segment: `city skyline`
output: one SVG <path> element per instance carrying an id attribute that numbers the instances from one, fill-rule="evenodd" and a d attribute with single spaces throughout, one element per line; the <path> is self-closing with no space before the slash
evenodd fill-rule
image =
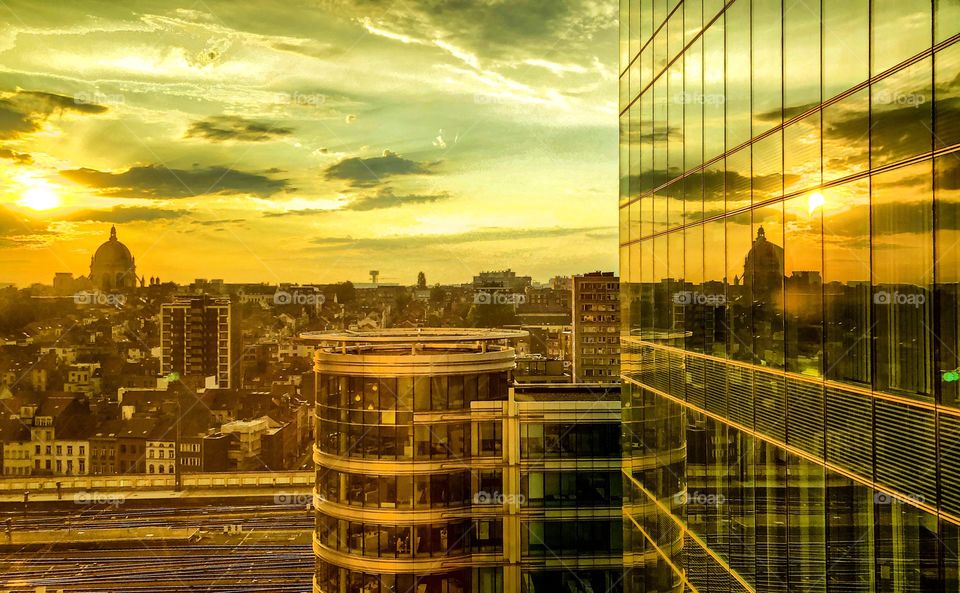
<path id="1" fill-rule="evenodd" d="M 0 281 L 26 286 L 59 272 L 86 273 L 87 251 L 116 223 L 144 273 L 181 282 L 212 275 L 242 281 L 361 280 L 368 268 L 380 268 L 383 281 L 396 281 L 420 271 L 444 283 L 483 269 L 524 266 L 528 272 L 547 279 L 566 270 L 611 269 L 615 266 L 615 220 L 605 205 L 615 190 L 616 6 L 584 1 L 448 10 L 412 2 L 303 2 L 277 6 L 213 2 L 181 8 L 148 1 L 114 7 L 95 2 L 45 9 L 23 2 L 5 2 L 6 25 L 0 36 L 0 272 Z M 556 257 L 571 240 L 582 249 Z"/>

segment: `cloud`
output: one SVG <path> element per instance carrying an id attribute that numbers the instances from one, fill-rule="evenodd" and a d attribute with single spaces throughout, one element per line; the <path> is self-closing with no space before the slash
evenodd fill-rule
<path id="1" fill-rule="evenodd" d="M 268 212 L 263 214 L 263 217 L 268 218 L 275 218 L 291 216 L 299 216 L 320 215 L 338 211 L 340 209 L 316 209 L 313 208 L 309 209 L 291 210 L 279 212 Z"/>
<path id="2" fill-rule="evenodd" d="M 12 160 L 17 164 L 33 164 L 33 157 L 29 154 L 16 152 L 10 149 L 0 148 L 0 158 Z"/>
<path id="3" fill-rule="evenodd" d="M 281 137 L 290 135 L 294 130 L 268 123 L 249 120 L 234 116 L 215 116 L 203 120 L 192 122 L 184 137 L 193 138 L 204 138 L 216 142 L 232 141 L 253 142 L 263 142 L 277 139 Z"/>
<path id="4" fill-rule="evenodd" d="M 397 195 L 389 188 L 384 188 L 375 194 L 364 196 L 350 202 L 345 209 L 355 211 L 365 211 L 398 207 L 406 204 L 429 203 L 449 199 L 452 197 L 449 193 L 443 192 L 435 194 L 419 194 Z"/>
<path id="5" fill-rule="evenodd" d="M 106 107 L 81 101 L 65 96 L 51 93 L 32 91 L 18 91 L 0 98 L 0 138 L 12 139 L 37 131 L 51 114 L 57 113 L 72 112 L 84 114 L 99 114 L 107 111 Z"/>
<path id="6" fill-rule="evenodd" d="M 521 57 L 525 59 L 544 59 L 546 49 L 562 44 L 566 55 L 592 57 L 596 49 L 596 37 L 605 35 L 612 40 L 617 31 L 618 4 L 596 0 L 515 0 L 507 3 L 502 0 L 335 0 L 338 13 L 354 16 L 372 33 L 408 44 L 440 41 L 448 45 L 455 39 L 457 52 L 493 59 Z"/>
<path id="7" fill-rule="evenodd" d="M 329 180 L 347 180 L 352 186 L 363 187 L 368 187 L 382 184 L 389 177 L 401 175 L 430 174 L 437 163 L 422 163 L 404 158 L 389 150 L 385 150 L 383 156 L 367 158 L 355 157 L 345 159 L 329 166 L 325 171 L 325 178 Z"/>
<path id="8" fill-rule="evenodd" d="M 229 224 L 236 224 L 243 223 L 247 221 L 247 219 L 241 218 L 234 218 L 232 219 L 225 219 L 203 220 L 191 220 L 190 223 L 205 226 L 217 226 Z"/>
<path id="9" fill-rule="evenodd" d="M 30 235 L 45 234 L 49 233 L 47 226 L 40 222 L 29 218 L 0 205 L 0 243 L 4 244 L 8 243 L 21 242 L 22 238 Z"/>
<path id="10" fill-rule="evenodd" d="M 395 208 L 410 204 L 430 203 L 449 199 L 454 196 L 446 192 L 442 192 L 434 194 L 404 194 L 398 195 L 390 188 L 383 188 L 375 193 L 361 196 L 353 199 L 341 207 L 328 209 L 312 208 L 265 213 L 262 217 L 271 218 L 294 216 L 303 216 L 322 215 L 345 211 L 368 211 Z"/>
<path id="11" fill-rule="evenodd" d="M 117 206 L 109 209 L 90 209 L 78 211 L 69 216 L 69 220 L 74 221 L 108 222 L 115 223 L 122 223 L 142 221 L 151 221 L 175 219 L 190 215 L 190 211 L 179 209 L 166 209 L 136 206 Z"/>
<path id="12" fill-rule="evenodd" d="M 402 235 L 397 236 L 357 238 L 347 237 L 317 237 L 311 243 L 328 246 L 349 245 L 357 247 L 403 249 L 418 249 L 431 246 L 442 246 L 447 245 L 461 247 L 466 244 L 482 242 L 530 240 L 578 235 L 602 236 L 613 237 L 617 230 L 613 227 L 559 227 L 520 229 L 497 227 L 491 227 L 472 230 L 460 233 L 440 234 Z"/>
<path id="13" fill-rule="evenodd" d="M 249 194 L 261 197 L 268 197 L 288 188 L 287 180 L 277 179 L 254 173 L 245 172 L 218 166 L 186 170 L 168 168 L 161 165 L 149 165 L 131 168 L 121 173 L 104 172 L 87 168 L 60 171 L 61 175 L 72 181 L 97 189 L 99 195 L 109 197 L 155 199 L 176 199 L 219 194 Z"/>

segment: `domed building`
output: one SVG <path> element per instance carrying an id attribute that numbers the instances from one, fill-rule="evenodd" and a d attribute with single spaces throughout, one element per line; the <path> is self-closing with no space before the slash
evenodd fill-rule
<path id="1" fill-rule="evenodd" d="M 784 277 L 784 251 L 782 247 L 767 240 L 762 225 L 758 230 L 750 250 L 745 259 L 743 281 L 743 285 L 752 291 L 753 301 L 773 301 L 781 293 Z"/>
<path id="2" fill-rule="evenodd" d="M 110 238 L 97 249 L 91 260 L 90 271 L 90 279 L 94 287 L 101 290 L 136 288 L 138 279 L 136 273 L 135 260 L 130 251 L 123 243 L 118 240 L 115 226 L 112 226 L 110 234 Z"/>

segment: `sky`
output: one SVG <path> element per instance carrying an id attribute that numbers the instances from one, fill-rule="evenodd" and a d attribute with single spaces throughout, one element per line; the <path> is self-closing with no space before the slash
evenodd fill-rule
<path id="1" fill-rule="evenodd" d="M 303 282 L 368 281 L 367 271 L 377 269 L 383 282 L 413 283 L 421 270 L 431 284 L 465 282 L 481 270 L 510 268 L 538 279 L 617 267 L 617 3 L 597 0 L 232 0 L 228 2 L 113 1 L 37 2 L 0 0 L 0 283 L 49 283 L 55 271 L 87 275 L 92 253 L 108 237 L 111 224 L 136 258 L 138 275 L 182 282 L 217 277 L 230 282 Z"/>

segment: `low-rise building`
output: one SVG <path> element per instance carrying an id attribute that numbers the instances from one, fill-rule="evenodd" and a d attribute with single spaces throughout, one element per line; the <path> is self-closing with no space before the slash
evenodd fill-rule
<path id="1" fill-rule="evenodd" d="M 0 465 L 2 465 L 2 474 L 6 476 L 26 476 L 32 474 L 32 448 L 30 440 L 30 428 L 19 419 L 13 418 L 0 419 L 0 442 L 2 446 L 0 450 Z"/>
<path id="2" fill-rule="evenodd" d="M 147 439 L 145 443 L 146 451 L 146 469 L 148 474 L 173 474 L 176 470 L 176 454 L 175 443 L 174 439 L 152 440 Z"/>
<path id="3" fill-rule="evenodd" d="M 277 428 L 281 425 L 267 416 L 263 416 L 252 420 L 240 420 L 224 424 L 221 428 L 221 433 L 237 435 L 238 443 L 234 460 L 239 471 L 246 471 L 264 469 L 264 464 L 262 458 L 262 438 L 272 428 Z"/>

